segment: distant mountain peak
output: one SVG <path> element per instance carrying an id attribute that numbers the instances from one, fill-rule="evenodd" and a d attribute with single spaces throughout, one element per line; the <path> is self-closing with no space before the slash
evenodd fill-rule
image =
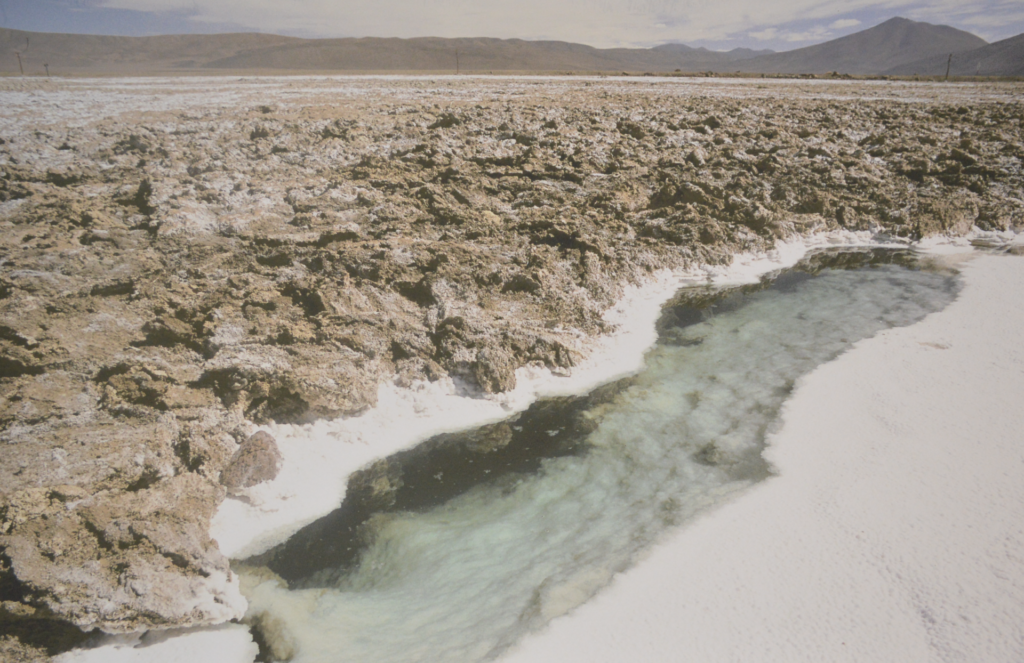
<path id="1" fill-rule="evenodd" d="M 1024 33 L 983 46 L 973 50 L 954 54 L 952 60 L 945 54 L 939 54 L 925 59 L 903 64 L 884 73 L 896 75 L 913 75 L 942 76 L 948 72 L 951 76 L 997 76 L 1020 77 L 1024 76 Z"/>
<path id="2" fill-rule="evenodd" d="M 878 74 L 902 65 L 942 54 L 959 53 L 983 47 L 988 43 L 976 35 L 948 26 L 917 22 L 901 17 L 894 17 L 870 28 L 823 43 L 771 55 L 743 60 L 740 70 L 759 73 L 816 74 L 835 72 L 853 74 Z"/>

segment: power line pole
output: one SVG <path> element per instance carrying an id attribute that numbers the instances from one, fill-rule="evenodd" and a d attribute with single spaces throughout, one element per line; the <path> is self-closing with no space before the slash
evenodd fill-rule
<path id="1" fill-rule="evenodd" d="M 945 79 L 948 83 L 950 73 L 951 63 L 953 56 L 952 52 L 949 56 L 947 63 L 947 69 Z"/>
<path id="2" fill-rule="evenodd" d="M 51 77 L 50 76 L 48 68 L 48 63 L 44 63 L 44 66 L 46 73 L 47 78 Z"/>
<path id="3" fill-rule="evenodd" d="M 457 66 L 457 76 L 460 72 L 460 67 L 459 52 L 457 48 L 455 51 L 456 62 Z"/>
<path id="4" fill-rule="evenodd" d="M 21 76 L 24 76 L 24 71 L 22 61 L 20 56 L 20 52 L 16 51 L 16 55 L 19 63 L 19 67 L 21 74 Z"/>

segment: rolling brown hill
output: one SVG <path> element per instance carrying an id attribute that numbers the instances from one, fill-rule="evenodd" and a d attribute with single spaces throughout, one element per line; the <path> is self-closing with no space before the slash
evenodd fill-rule
<path id="1" fill-rule="evenodd" d="M 1024 33 L 1010 38 L 989 44 L 977 49 L 955 54 L 950 65 L 950 74 L 954 76 L 1024 76 Z M 941 76 L 946 73 L 948 58 L 948 54 L 942 54 L 896 67 L 885 73 L 904 75 L 924 75 Z"/>
<path id="2" fill-rule="evenodd" d="M 717 52 L 674 44 L 667 48 L 639 49 L 599 49 L 569 42 L 482 38 L 468 39 L 418 38 L 412 39 L 367 38 L 303 39 L 256 33 L 128 37 L 38 33 L 0 28 L 0 72 L 18 73 L 16 52 L 20 53 L 26 74 L 42 75 L 44 62 L 53 74 L 148 74 L 172 72 L 209 72 L 215 70 L 306 71 L 448 71 L 570 71 L 621 71 L 642 72 L 703 71 L 750 56 L 751 51 Z"/>
<path id="3" fill-rule="evenodd" d="M 719 70 L 758 73 L 795 74 L 824 74 L 834 72 L 846 74 L 879 74 L 904 64 L 936 56 L 948 57 L 948 53 L 959 53 L 983 47 L 988 43 L 973 34 L 951 27 L 911 21 L 903 18 L 893 18 L 879 25 L 835 40 L 812 46 L 737 62 L 734 67 Z"/>
<path id="4" fill-rule="evenodd" d="M 601 49 L 570 42 L 483 38 L 367 38 L 303 39 L 255 33 L 129 37 L 37 33 L 0 28 L 0 73 L 18 73 L 17 52 L 28 75 L 43 75 L 45 63 L 55 75 L 210 73 L 233 71 L 274 72 L 324 71 L 345 72 L 591 72 L 698 72 L 788 74 L 943 74 L 949 53 L 954 53 L 954 75 L 1024 75 L 1024 38 L 1017 37 L 990 45 L 973 34 L 949 27 L 895 18 L 861 32 L 813 46 L 780 53 L 739 49 L 722 53 L 675 43 L 647 49 Z"/>
<path id="5" fill-rule="evenodd" d="M 431 38 L 396 39 L 374 38 L 347 38 L 298 41 L 249 51 L 207 63 L 208 68 L 244 69 L 252 67 L 277 70 L 323 70 L 362 71 L 385 70 L 450 71 L 518 71 L 648 71 L 653 72 L 700 71 L 731 62 L 747 54 L 743 51 L 738 55 L 701 49 L 599 49 L 581 44 L 556 41 L 528 41 L 516 39 L 471 38 L 453 39 Z"/>
<path id="6" fill-rule="evenodd" d="M 49 64 L 52 73 L 96 73 L 127 74 L 191 69 L 212 60 L 229 57 L 243 51 L 274 46 L 298 40 L 293 38 L 256 33 L 208 35 L 184 35 L 128 37 L 31 32 L 0 28 L 0 71 L 19 72 L 16 53 L 20 53 L 26 75 L 44 74 L 44 64 Z"/>

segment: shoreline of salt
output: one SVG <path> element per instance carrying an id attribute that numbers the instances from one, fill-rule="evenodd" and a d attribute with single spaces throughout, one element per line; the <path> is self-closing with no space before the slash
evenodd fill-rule
<path id="1" fill-rule="evenodd" d="M 275 437 L 284 460 L 281 472 L 275 480 L 254 486 L 244 493 L 247 500 L 225 499 L 212 521 L 211 534 L 227 557 L 237 559 L 259 554 L 283 541 L 300 528 L 336 508 L 343 501 L 348 475 L 381 458 L 411 447 L 435 435 L 492 423 L 522 411 L 539 398 L 583 393 L 641 369 L 645 353 L 657 339 L 655 326 L 663 303 L 684 285 L 706 283 L 721 285 L 752 283 L 768 272 L 792 266 L 811 250 L 848 246 L 907 246 L 907 242 L 895 242 L 866 233 L 836 232 L 781 242 L 767 254 L 736 254 L 730 267 L 707 266 L 687 271 L 660 270 L 643 286 L 627 286 L 623 297 L 605 313 L 605 320 L 616 326 L 616 332 L 586 341 L 582 348 L 585 359 L 566 376 L 556 375 L 546 368 L 525 366 L 517 370 L 517 387 L 509 392 L 489 396 L 460 394 L 458 386 L 450 378 L 401 389 L 387 382 L 378 388 L 378 405 L 362 415 L 304 425 L 276 425 L 259 427 Z"/>
<path id="2" fill-rule="evenodd" d="M 488 398 L 461 396 L 452 382 L 401 389 L 389 384 L 380 386 L 380 405 L 358 417 L 301 426 L 260 427 L 278 437 L 289 473 L 249 491 L 250 504 L 227 499 L 215 517 L 211 532 L 227 556 L 237 557 L 260 553 L 337 506 L 344 497 L 345 480 L 351 472 L 389 454 L 414 445 L 438 433 L 486 424 L 519 412 L 539 398 L 580 393 L 639 370 L 646 352 L 656 339 L 655 324 L 663 304 L 683 285 L 705 283 L 727 286 L 755 282 L 765 273 L 790 267 L 814 249 L 867 247 L 914 248 L 919 245 L 869 233 L 838 232 L 821 234 L 778 243 L 775 249 L 765 254 L 736 254 L 730 267 L 707 266 L 689 271 L 660 271 L 644 286 L 627 286 L 625 294 L 606 314 L 606 321 L 619 325 L 614 333 L 592 340 L 585 360 L 567 377 L 557 376 L 545 369 L 526 367 L 517 370 L 517 389 Z M 195 644 L 195 632 L 210 640 L 208 630 L 182 629 L 150 643 L 124 637 L 98 649 L 72 651 L 60 657 L 60 663 L 87 663 L 115 651 L 128 658 L 115 660 L 160 660 L 162 654 L 172 660 Z M 252 642 L 242 643 L 244 626 L 236 624 L 223 629 L 219 646 L 210 641 L 204 648 L 215 661 L 229 660 L 249 663 L 255 655 Z M 955 244 L 969 251 L 972 237 L 993 233 L 976 233 L 966 238 L 933 240 L 929 252 L 940 252 L 940 247 Z M 190 655 L 191 660 L 202 661 L 207 658 Z"/>

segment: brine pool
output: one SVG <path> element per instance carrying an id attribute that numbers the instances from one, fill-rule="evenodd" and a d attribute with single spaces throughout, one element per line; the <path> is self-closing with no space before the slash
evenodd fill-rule
<path id="1" fill-rule="evenodd" d="M 383 460 L 352 476 L 342 508 L 301 530 L 284 544 L 237 567 L 265 660 L 291 660 L 301 663 L 470 662 L 496 659 L 526 633 L 580 605 L 636 561 L 666 532 L 773 474 L 761 455 L 782 405 L 799 378 L 861 340 L 887 328 L 910 325 L 953 302 L 960 284 L 957 276 L 904 250 L 863 249 L 812 254 L 793 268 L 764 278 L 759 285 L 720 290 L 703 287 L 683 289 L 666 305 L 658 324 L 659 341 L 647 354 L 643 371 L 583 396 L 542 401 L 506 421 L 471 431 L 440 436 Z"/>

